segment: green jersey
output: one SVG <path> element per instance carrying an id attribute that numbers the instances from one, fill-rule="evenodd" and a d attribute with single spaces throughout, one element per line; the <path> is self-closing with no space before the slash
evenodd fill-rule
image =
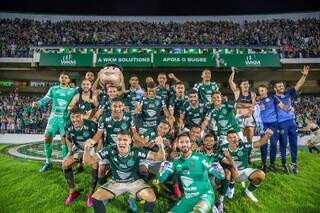
<path id="1" fill-rule="evenodd" d="M 163 171 L 157 174 L 158 179 L 162 182 L 169 176 L 175 172 L 179 177 L 182 183 L 183 190 L 186 198 L 190 198 L 195 197 L 212 190 L 212 186 L 209 180 L 208 173 L 209 171 L 211 174 L 211 164 L 208 158 L 201 153 L 194 152 L 186 159 L 181 156 L 174 159 L 171 165 L 163 169 Z"/>
<path id="2" fill-rule="evenodd" d="M 37 102 L 40 107 L 46 105 L 51 99 L 52 105 L 51 112 L 51 116 L 53 116 L 62 117 L 67 116 L 68 112 L 67 108 L 73 97 L 78 91 L 78 88 L 63 87 L 59 85 L 60 86 L 52 86 L 44 97 Z"/>
<path id="3" fill-rule="evenodd" d="M 137 104 L 142 98 L 143 96 L 143 90 L 141 88 L 138 90 L 131 90 L 131 89 L 125 92 L 124 96 L 126 100 L 128 107 L 129 105 L 129 109 L 132 113 L 134 111 Z"/>
<path id="4" fill-rule="evenodd" d="M 154 128 L 158 125 L 160 118 L 160 114 L 161 110 L 165 107 L 165 104 L 162 98 L 158 96 L 153 97 L 155 98 L 143 97 L 141 102 L 142 106 L 142 110 L 141 114 L 142 118 L 142 127 L 147 129 L 150 128 Z"/>
<path id="5" fill-rule="evenodd" d="M 244 169 L 248 167 L 248 156 L 252 149 L 252 144 L 245 141 L 239 140 L 237 149 L 234 150 L 230 148 L 228 143 L 221 145 L 221 147 L 223 151 L 225 150 L 229 151 L 230 154 L 234 161 L 236 167 L 240 170 Z"/>
<path id="6" fill-rule="evenodd" d="M 170 97 L 169 102 L 169 110 L 170 108 L 174 110 L 174 117 L 178 118 L 180 116 L 181 108 L 185 102 L 189 101 L 188 100 L 187 96 L 184 96 L 178 97 L 175 95 L 174 95 Z"/>
<path id="7" fill-rule="evenodd" d="M 95 134 L 97 130 L 97 124 L 94 122 L 93 121 L 84 119 L 83 121 L 83 125 L 78 129 L 79 128 L 75 128 L 71 123 L 66 129 L 66 136 L 68 140 L 78 148 L 81 150 L 84 150 L 84 145 L 85 141 L 93 137 Z"/>
<path id="8" fill-rule="evenodd" d="M 210 154 L 208 153 L 203 152 L 209 159 L 211 163 L 220 162 L 224 159 L 224 155 L 221 149 L 219 148 L 215 148 L 215 150 L 211 153 Z"/>
<path id="9" fill-rule="evenodd" d="M 201 125 L 201 123 L 205 115 L 204 111 L 205 109 L 205 107 L 203 103 L 199 103 L 198 105 L 194 107 L 187 101 L 182 105 L 180 113 L 183 115 L 184 115 L 185 125 L 186 128 L 191 128 L 194 124 Z"/>
<path id="10" fill-rule="evenodd" d="M 240 128 L 238 123 L 235 117 L 234 110 L 234 104 L 233 104 L 229 102 L 225 102 L 227 103 L 222 103 L 220 107 L 213 107 L 207 112 L 206 116 L 209 120 L 214 119 L 216 122 L 217 128 L 217 132 L 218 136 L 225 135 L 227 135 L 228 130 L 235 130 L 236 132 L 240 132 Z"/>
<path id="11" fill-rule="evenodd" d="M 131 182 L 136 180 L 140 178 L 138 175 L 139 167 L 139 161 L 142 159 L 146 159 L 148 155 L 149 151 L 147 149 L 141 148 L 132 147 L 129 152 L 126 156 L 122 156 L 118 153 L 116 145 L 110 145 L 108 146 L 107 146 L 102 150 L 97 153 L 98 156 L 100 160 L 107 159 L 109 160 L 112 172 L 112 179 L 117 182 Z"/>
<path id="12" fill-rule="evenodd" d="M 202 102 L 206 104 L 207 103 L 211 103 L 212 99 L 212 94 L 218 90 L 219 89 L 216 83 L 214 82 L 210 82 L 207 84 L 206 84 L 203 82 L 199 82 L 194 85 L 194 90 L 195 88 L 198 92 L 199 97 Z"/>
<path id="13" fill-rule="evenodd" d="M 135 128 L 135 124 L 133 119 L 132 118 L 131 114 L 124 113 L 122 118 L 120 120 L 116 120 L 110 116 L 103 114 L 100 118 L 98 122 L 98 129 L 99 131 L 103 131 L 105 135 L 105 142 L 108 144 L 115 144 L 116 142 L 118 133 L 123 130 L 127 130 L 131 128 Z"/>
<path id="14" fill-rule="evenodd" d="M 156 95 L 162 98 L 165 104 L 167 105 L 169 100 L 170 90 L 168 88 L 160 86 L 159 85 L 156 89 Z"/>

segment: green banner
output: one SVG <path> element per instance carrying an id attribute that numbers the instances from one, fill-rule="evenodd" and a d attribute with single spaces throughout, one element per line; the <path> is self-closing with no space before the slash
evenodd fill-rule
<path id="1" fill-rule="evenodd" d="M 93 55 L 91 54 L 76 54 L 72 53 L 68 54 L 63 54 L 55 53 L 57 54 L 47 53 L 42 53 L 40 56 L 40 61 L 39 65 L 42 66 L 50 66 L 71 67 L 75 66 L 84 67 L 92 67 L 93 63 Z"/>
<path id="2" fill-rule="evenodd" d="M 217 67 L 226 67 L 226 66 L 230 67 L 230 66 L 247 68 L 250 67 L 280 67 L 280 59 L 278 54 L 220 54 L 219 56 L 219 60 L 215 60 L 217 61 Z"/>
<path id="3" fill-rule="evenodd" d="M 123 67 L 152 67 L 152 55 L 150 54 L 98 54 L 97 56 L 96 67 L 103 67 L 107 64 L 111 64 L 113 63 L 121 65 Z"/>
<path id="4" fill-rule="evenodd" d="M 215 59 L 212 54 L 154 54 L 154 66 L 157 67 L 211 67 L 216 66 L 216 62 Z"/>

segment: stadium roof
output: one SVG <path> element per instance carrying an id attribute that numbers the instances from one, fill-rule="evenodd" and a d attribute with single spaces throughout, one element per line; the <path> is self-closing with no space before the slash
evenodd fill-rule
<path id="1" fill-rule="evenodd" d="M 102 0 L 80 1 L 72 0 L 57 0 L 53 1 L 33 0 L 3 0 L 0 6 L 1 11 L 29 12 L 34 13 L 74 14 L 113 15 L 122 15 L 164 16 L 197 15 L 216 15 L 239 14 L 260 14 L 277 13 L 300 12 L 313 11 L 320 10 L 320 0 L 302 0 L 298 1 L 294 0 L 214 0 L 198 0 L 194 1 L 186 0 L 130 0 L 126 1 L 120 0 L 116 1 Z"/>

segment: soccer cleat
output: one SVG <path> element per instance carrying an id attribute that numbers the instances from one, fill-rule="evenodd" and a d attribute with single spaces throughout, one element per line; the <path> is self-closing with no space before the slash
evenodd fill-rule
<path id="1" fill-rule="evenodd" d="M 285 165 L 282 165 L 282 170 L 285 174 L 289 174 L 290 172 L 288 168 L 287 164 L 283 164 Z"/>
<path id="2" fill-rule="evenodd" d="M 291 169 L 293 173 L 298 174 L 298 172 L 299 172 L 296 164 L 292 163 L 291 164 Z"/>
<path id="3" fill-rule="evenodd" d="M 135 212 L 137 211 L 137 206 L 135 198 L 132 198 L 132 197 L 128 199 L 128 203 L 130 211 Z"/>
<path id="4" fill-rule="evenodd" d="M 228 188 L 227 192 L 226 193 L 226 197 L 229 197 L 227 198 L 232 199 L 234 194 L 234 190 L 235 190 L 233 186 L 232 188 Z"/>
<path id="5" fill-rule="evenodd" d="M 87 205 L 90 209 L 93 205 L 92 198 L 92 193 L 89 193 L 87 197 Z"/>
<path id="6" fill-rule="evenodd" d="M 254 196 L 252 192 L 247 189 L 245 189 L 245 192 L 248 198 L 254 202 L 258 202 L 257 198 Z"/>
<path id="7" fill-rule="evenodd" d="M 269 169 L 269 171 L 274 172 L 276 171 L 276 169 L 274 164 L 270 164 Z"/>
<path id="8" fill-rule="evenodd" d="M 45 163 L 41 169 L 39 169 L 39 172 L 42 173 L 52 168 L 53 167 L 52 163 Z"/>
<path id="9" fill-rule="evenodd" d="M 75 190 L 74 192 L 70 193 L 66 200 L 65 201 L 65 205 L 68 205 L 72 203 L 79 195 Z"/>
<path id="10" fill-rule="evenodd" d="M 265 164 L 263 164 L 261 168 L 261 169 L 265 174 L 267 171 L 267 165 Z"/>

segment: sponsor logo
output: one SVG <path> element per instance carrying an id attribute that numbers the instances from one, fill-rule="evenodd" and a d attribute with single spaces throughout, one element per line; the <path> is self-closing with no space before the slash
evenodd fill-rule
<path id="1" fill-rule="evenodd" d="M 77 61 L 73 59 L 71 54 L 67 54 L 69 55 L 64 55 L 61 60 L 61 62 L 60 60 L 61 65 L 67 65 L 71 66 L 70 65 L 72 66 L 78 64 L 75 62 Z"/>
<path id="2" fill-rule="evenodd" d="M 184 186 L 189 187 L 191 184 L 192 186 L 193 180 L 192 179 L 185 176 L 181 176 L 181 180 Z"/>
<path id="3" fill-rule="evenodd" d="M 248 55 L 245 60 L 245 64 L 248 66 L 261 66 L 261 61 L 256 59 L 256 56 L 254 55 Z"/>

